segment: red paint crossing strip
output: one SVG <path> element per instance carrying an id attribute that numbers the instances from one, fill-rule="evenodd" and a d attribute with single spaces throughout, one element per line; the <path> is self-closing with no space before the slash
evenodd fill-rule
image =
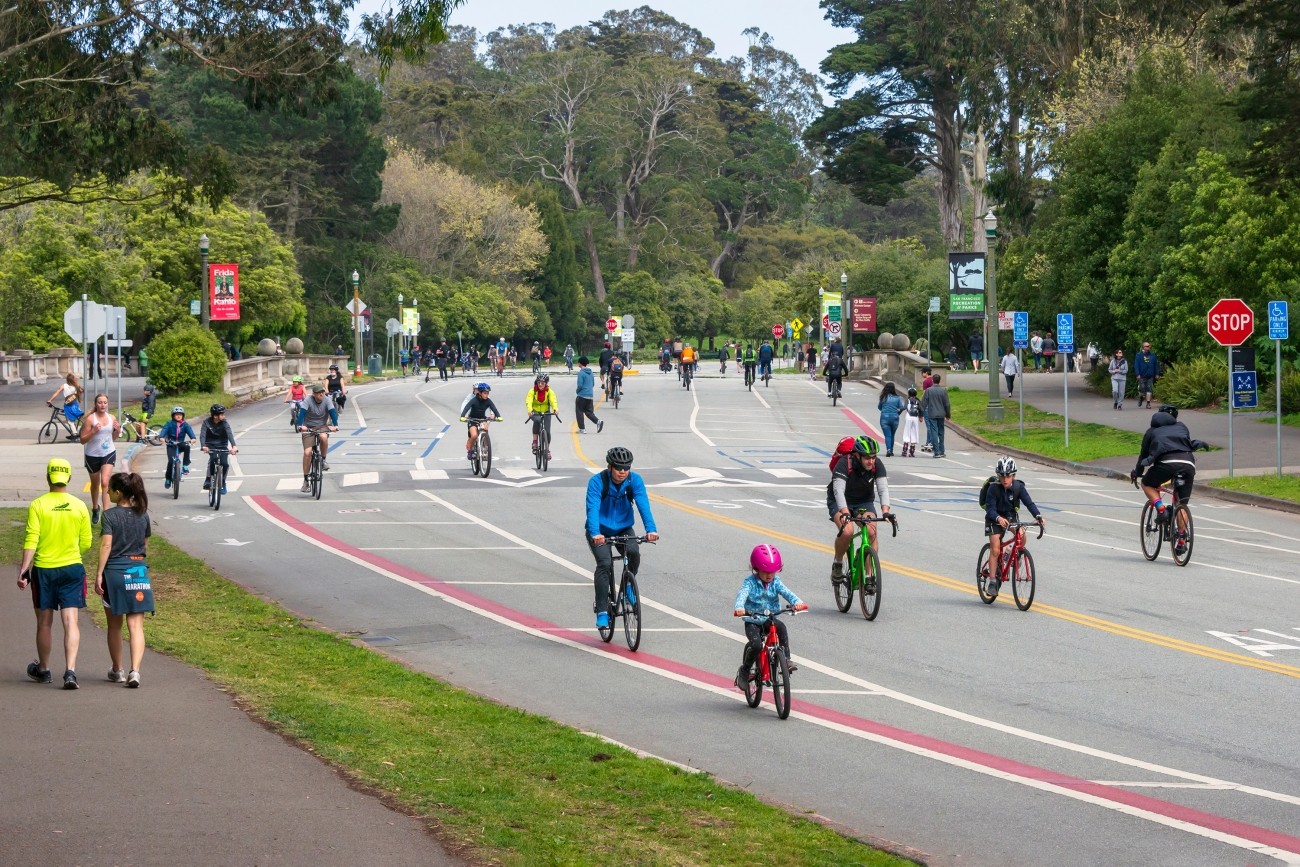
<path id="1" fill-rule="evenodd" d="M 1258 851 L 1265 848 L 1300 856 L 1300 838 L 1108 785 L 1049 770 L 796 699 L 792 704 L 792 711 L 806 719 L 869 736 L 873 740 L 891 744 L 975 770 L 1068 795 L 1152 820 L 1234 845 Z M 265 494 L 246 498 L 273 522 L 325 549 L 411 583 L 418 584 L 501 621 L 527 628 L 689 683 L 721 690 L 732 688 L 731 680 L 677 661 L 604 643 L 587 633 L 563 627 L 480 596 L 455 585 L 355 547 L 317 529 L 284 511 Z"/>
<path id="2" fill-rule="evenodd" d="M 883 444 L 885 440 L 883 433 L 872 426 L 856 412 L 847 407 L 843 407 L 842 412 L 856 425 L 864 432 L 876 439 Z"/>

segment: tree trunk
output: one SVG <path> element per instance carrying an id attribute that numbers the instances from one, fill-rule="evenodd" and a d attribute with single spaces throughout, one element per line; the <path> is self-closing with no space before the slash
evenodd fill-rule
<path id="1" fill-rule="evenodd" d="M 962 169 L 964 183 L 972 205 L 972 218 L 977 227 L 970 248 L 973 252 L 988 252 L 987 239 L 982 229 L 982 219 L 989 207 L 986 196 L 987 170 L 989 151 L 989 141 L 982 123 L 974 131 L 968 152 L 969 158 L 969 169 L 963 160 Z"/>
<path id="2" fill-rule="evenodd" d="M 604 301 L 606 297 L 606 290 L 592 227 L 588 225 L 583 228 L 583 236 L 589 259 L 596 296 L 599 301 Z"/>
<path id="3" fill-rule="evenodd" d="M 955 93 L 936 93 L 933 108 L 937 150 L 936 158 L 938 171 L 937 189 L 941 228 L 945 243 L 949 250 L 958 251 L 964 247 L 964 235 L 960 194 L 961 178 L 961 151 L 962 121 Z"/>

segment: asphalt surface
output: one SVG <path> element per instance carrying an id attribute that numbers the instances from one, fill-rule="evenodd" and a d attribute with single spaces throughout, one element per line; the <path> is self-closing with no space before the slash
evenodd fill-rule
<path id="1" fill-rule="evenodd" d="M 994 456 L 949 434 L 948 457 L 887 460 L 900 534 L 881 541 L 884 601 L 876 621 L 835 611 L 828 579 L 830 530 L 824 510 L 827 451 L 840 436 L 875 426 L 875 390 L 854 382 L 846 387 L 846 406 L 831 408 L 820 386 L 790 375 L 748 393 L 736 377 L 702 376 L 690 392 L 651 370 L 629 378 L 622 408 L 599 407 L 605 432 L 580 437 L 572 432 L 572 385 L 557 376 L 562 419 L 549 472 L 536 472 L 522 425 L 525 376 L 499 381 L 493 396 L 508 418 L 493 429 L 497 458 L 488 480 L 470 476 L 456 413 L 468 383 L 387 382 L 353 390 L 320 502 L 299 493 L 298 443 L 281 405 L 267 402 L 231 414 L 242 445 L 229 499 L 216 513 L 197 490 L 154 505 L 160 531 L 240 583 L 438 677 L 730 781 L 863 834 L 913 848 L 934 864 L 1272 864 L 1300 860 L 1300 723 L 1293 711 L 1300 647 L 1296 600 L 1300 521 L 1286 513 L 1197 499 L 1197 541 L 1190 566 L 1175 567 L 1166 550 L 1150 563 L 1138 551 L 1138 495 L 1125 483 L 1025 462 L 1021 474 L 1048 518 L 1048 536 L 1030 543 L 1038 574 L 1037 599 L 1025 613 L 1003 598 L 986 607 L 975 596 L 973 567 L 983 521 L 974 498 Z M 583 489 L 607 447 L 628 445 L 650 487 L 662 543 L 642 549 L 643 641 L 634 655 L 621 641 L 602 645 L 592 629 L 590 559 L 581 535 Z M 729 612 L 752 545 L 772 540 L 785 554 L 784 581 L 814 607 L 789 623 L 798 672 L 792 719 L 779 722 L 768 702 L 751 711 L 731 684 L 742 634 Z M 148 450 L 137 465 L 160 489 L 161 450 Z"/>

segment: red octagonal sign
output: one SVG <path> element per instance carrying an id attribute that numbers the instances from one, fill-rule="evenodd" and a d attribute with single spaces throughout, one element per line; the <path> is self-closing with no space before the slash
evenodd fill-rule
<path id="1" fill-rule="evenodd" d="M 607 330 L 612 333 L 618 328 L 618 321 L 614 318 L 609 318 L 606 323 Z"/>
<path id="2" fill-rule="evenodd" d="M 1209 311 L 1207 317 L 1207 331 L 1221 346 L 1240 346 L 1252 335 L 1254 327 L 1254 319 L 1252 310 L 1244 301 L 1234 298 L 1218 300 Z"/>

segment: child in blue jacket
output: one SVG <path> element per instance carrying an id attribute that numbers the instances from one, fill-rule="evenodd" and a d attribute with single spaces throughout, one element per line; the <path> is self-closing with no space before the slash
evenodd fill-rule
<path id="1" fill-rule="evenodd" d="M 763 617 L 755 616 L 764 610 L 774 612 L 782 609 L 782 599 L 797 611 L 807 610 L 808 606 L 783 584 L 778 575 L 783 565 L 779 550 L 768 544 L 761 544 L 753 549 L 750 558 L 752 573 L 746 576 L 735 598 L 732 615 L 745 618 L 745 631 L 747 639 L 742 664 L 738 671 L 735 682 L 736 686 L 744 692 L 749 670 L 765 642 L 767 634 Z M 788 633 L 785 624 L 778 618 L 776 625 L 779 641 L 785 653 L 789 657 Z M 790 672 L 797 670 L 797 666 L 791 661 Z"/>
<path id="2" fill-rule="evenodd" d="M 184 407 L 176 406 L 172 408 L 171 419 L 161 427 L 159 435 L 166 445 L 168 461 L 164 487 L 169 489 L 172 484 L 170 469 L 178 447 L 181 453 L 183 474 L 188 474 L 190 470 L 191 454 L 190 444 L 198 439 L 185 417 Z"/>

